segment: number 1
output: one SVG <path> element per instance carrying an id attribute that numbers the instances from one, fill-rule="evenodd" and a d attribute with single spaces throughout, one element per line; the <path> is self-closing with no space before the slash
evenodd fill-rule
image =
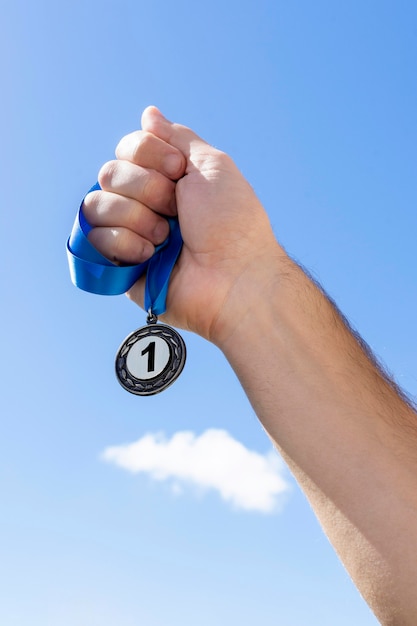
<path id="1" fill-rule="evenodd" d="M 155 369 L 155 342 L 153 341 L 149 343 L 149 344 L 141 353 L 142 356 L 148 354 L 148 366 L 147 371 L 152 373 Z"/>

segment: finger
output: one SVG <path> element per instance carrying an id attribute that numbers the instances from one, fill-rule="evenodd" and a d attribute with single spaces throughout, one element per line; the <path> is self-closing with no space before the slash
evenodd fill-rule
<path id="1" fill-rule="evenodd" d="M 157 171 L 143 168 L 128 161 L 116 160 L 105 163 L 102 167 L 98 176 L 98 181 L 102 189 L 106 191 L 124 196 L 140 202 L 155 211 L 167 215 L 176 215 L 175 183 Z"/>
<path id="2" fill-rule="evenodd" d="M 199 165 L 189 160 L 192 153 L 196 154 L 201 153 L 206 157 L 208 151 L 217 151 L 187 127 L 173 123 L 166 119 L 156 107 L 150 106 L 145 109 L 142 115 L 142 126 L 143 130 L 147 131 L 158 137 L 167 143 L 177 148 L 183 153 L 187 160 L 187 173 Z"/>
<path id="3" fill-rule="evenodd" d="M 122 160 L 126 160 L 146 168 L 156 170 L 173 180 L 177 180 L 184 175 L 186 163 L 185 158 L 178 149 L 152 134 L 144 131 L 135 131 L 122 138 L 116 149 L 116 157 Z"/>
<path id="4" fill-rule="evenodd" d="M 167 220 L 163 218 L 140 202 L 127 197 L 112 193 L 103 191 L 95 191 L 90 193 L 85 197 L 83 205 L 83 212 L 89 224 L 94 227 L 120 227 L 128 229 L 146 239 L 155 245 L 161 244 L 168 236 L 169 232 L 169 226 Z"/>
<path id="5" fill-rule="evenodd" d="M 141 307 L 144 308 L 144 300 L 145 284 L 146 280 L 143 275 L 126 293 L 127 297 L 133 302 L 134 302 Z"/>
<path id="6" fill-rule="evenodd" d="M 148 240 L 126 228 L 95 227 L 89 232 L 88 238 L 91 243 L 101 254 L 114 263 L 134 265 L 147 261 L 154 254 L 154 246 Z"/>

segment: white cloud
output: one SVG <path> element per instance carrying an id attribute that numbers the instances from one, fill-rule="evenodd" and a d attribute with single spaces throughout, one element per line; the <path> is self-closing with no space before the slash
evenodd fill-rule
<path id="1" fill-rule="evenodd" d="M 177 494 L 187 485 L 193 485 L 203 489 L 214 489 L 219 493 L 222 499 L 241 509 L 270 513 L 277 509 L 283 494 L 289 490 L 289 485 L 284 477 L 285 469 L 282 461 L 274 450 L 262 454 L 248 449 L 224 430 L 209 429 L 199 436 L 189 431 L 177 432 L 169 440 L 163 433 L 149 434 L 130 444 L 105 448 L 101 458 L 133 473 L 147 473 L 156 481 L 172 479 L 173 488 Z"/>

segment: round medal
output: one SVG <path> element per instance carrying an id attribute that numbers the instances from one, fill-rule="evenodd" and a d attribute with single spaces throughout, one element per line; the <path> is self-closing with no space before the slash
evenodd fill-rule
<path id="1" fill-rule="evenodd" d="M 146 326 L 138 329 L 129 335 L 119 348 L 115 362 L 116 375 L 121 385 L 128 391 L 136 395 L 153 395 L 162 391 L 174 382 L 181 372 L 184 366 L 186 358 L 186 349 L 184 341 L 180 335 L 172 328 L 163 324 L 150 323 Z"/>

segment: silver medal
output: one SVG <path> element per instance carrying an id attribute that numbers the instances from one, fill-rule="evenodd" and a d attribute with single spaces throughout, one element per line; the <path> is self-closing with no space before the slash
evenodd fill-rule
<path id="1" fill-rule="evenodd" d="M 115 367 L 117 377 L 121 385 L 128 391 L 136 395 L 153 395 L 162 391 L 174 382 L 183 370 L 186 358 L 186 347 L 183 339 L 174 329 L 166 325 L 157 323 L 157 317 L 149 313 L 147 326 L 137 329 L 126 338 L 120 347 L 116 356 Z"/>

